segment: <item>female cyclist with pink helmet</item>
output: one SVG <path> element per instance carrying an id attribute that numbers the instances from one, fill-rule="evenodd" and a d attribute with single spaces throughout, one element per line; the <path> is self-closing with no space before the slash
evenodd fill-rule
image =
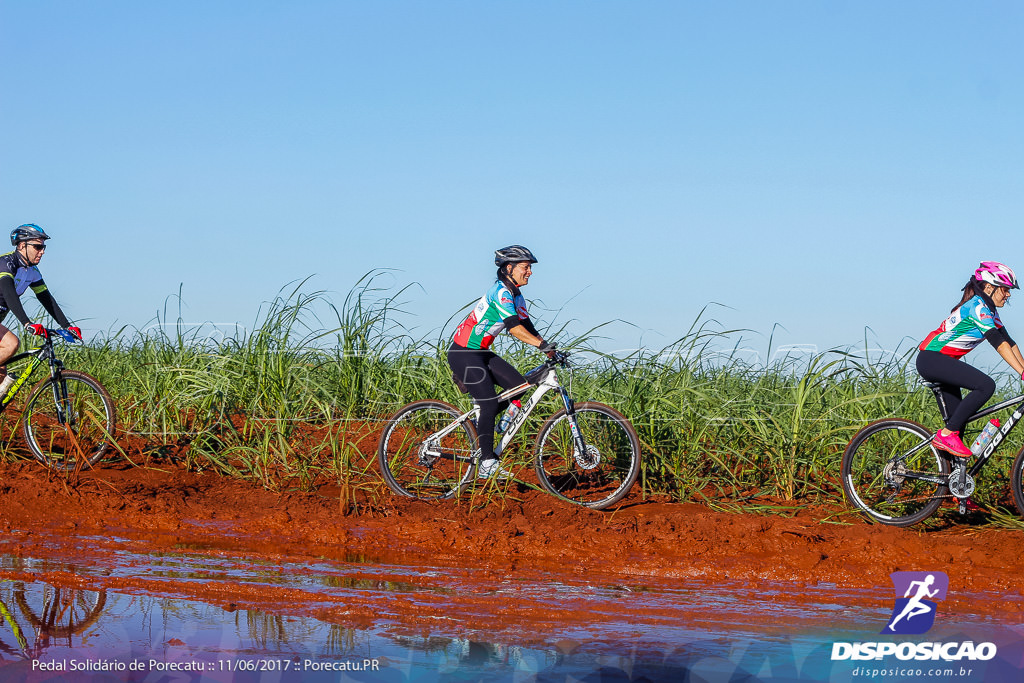
<path id="1" fill-rule="evenodd" d="M 988 340 L 1015 372 L 1024 379 L 1024 359 L 1017 345 L 1007 333 L 996 310 L 1003 307 L 1010 297 L 1010 290 L 1019 288 L 1013 270 L 1000 262 L 984 261 L 964 287 L 961 300 L 939 327 L 928 335 L 920 345 L 916 365 L 918 371 L 925 380 L 941 384 L 942 397 L 947 407 L 948 417 L 944 427 L 939 429 L 933 443 L 937 447 L 964 458 L 971 456 L 971 451 L 962 441 L 961 435 L 969 417 L 980 409 L 995 392 L 995 382 L 988 375 L 960 360 L 984 340 Z M 968 395 L 964 398 L 960 389 L 969 389 Z"/>

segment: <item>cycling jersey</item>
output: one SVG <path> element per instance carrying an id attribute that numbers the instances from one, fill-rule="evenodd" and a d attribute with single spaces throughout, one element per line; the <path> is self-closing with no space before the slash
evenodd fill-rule
<path id="1" fill-rule="evenodd" d="M 10 310 L 24 325 L 29 319 L 20 302 L 20 297 L 27 289 L 31 288 L 45 308 L 62 327 L 67 327 L 68 321 L 48 290 L 37 267 L 26 265 L 16 250 L 0 256 L 0 322 Z"/>
<path id="2" fill-rule="evenodd" d="M 997 312 L 992 311 L 980 296 L 975 296 L 951 313 L 949 317 L 935 330 L 929 334 L 919 346 L 919 350 L 936 351 L 955 358 L 962 357 L 982 342 L 988 333 L 996 329 L 1002 329 L 1003 325 Z"/>
<path id="3" fill-rule="evenodd" d="M 453 343 L 468 349 L 488 349 L 496 336 L 509 327 L 508 318 L 520 321 L 529 321 L 525 300 L 518 290 L 514 294 L 508 285 L 499 279 L 479 301 L 469 315 L 458 327 L 453 337 Z M 531 324 L 527 329 L 533 329 Z"/>

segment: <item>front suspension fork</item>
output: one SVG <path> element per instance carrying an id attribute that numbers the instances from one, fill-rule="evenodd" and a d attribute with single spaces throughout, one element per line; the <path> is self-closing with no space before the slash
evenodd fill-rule
<path id="1" fill-rule="evenodd" d="M 55 364 L 51 364 L 51 386 L 53 393 L 57 416 L 59 424 L 64 425 L 68 423 L 73 416 L 70 405 L 68 401 L 68 393 L 67 384 L 62 375 L 60 365 Z"/>
<path id="2" fill-rule="evenodd" d="M 575 404 L 573 400 L 565 389 L 560 387 L 560 392 L 565 408 L 571 431 L 577 452 L 583 457 L 587 452 L 587 446 L 577 423 L 576 417 Z"/>

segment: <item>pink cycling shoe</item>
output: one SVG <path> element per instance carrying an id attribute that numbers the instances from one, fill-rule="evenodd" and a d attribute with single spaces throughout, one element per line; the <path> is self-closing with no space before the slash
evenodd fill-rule
<path id="1" fill-rule="evenodd" d="M 967 458 L 973 455 L 969 448 L 963 442 L 957 432 L 952 432 L 948 435 L 942 435 L 941 429 L 936 432 L 933 442 L 935 446 L 941 449 L 963 458 Z"/>

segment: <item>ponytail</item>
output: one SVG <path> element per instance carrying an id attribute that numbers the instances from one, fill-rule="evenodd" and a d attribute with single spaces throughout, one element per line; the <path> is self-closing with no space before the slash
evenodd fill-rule
<path id="1" fill-rule="evenodd" d="M 963 294 L 959 303 L 951 309 L 951 313 L 955 311 L 976 296 L 980 296 L 983 301 L 990 310 L 995 313 L 996 307 L 991 297 L 984 292 L 984 283 L 972 276 L 963 288 Z"/>

